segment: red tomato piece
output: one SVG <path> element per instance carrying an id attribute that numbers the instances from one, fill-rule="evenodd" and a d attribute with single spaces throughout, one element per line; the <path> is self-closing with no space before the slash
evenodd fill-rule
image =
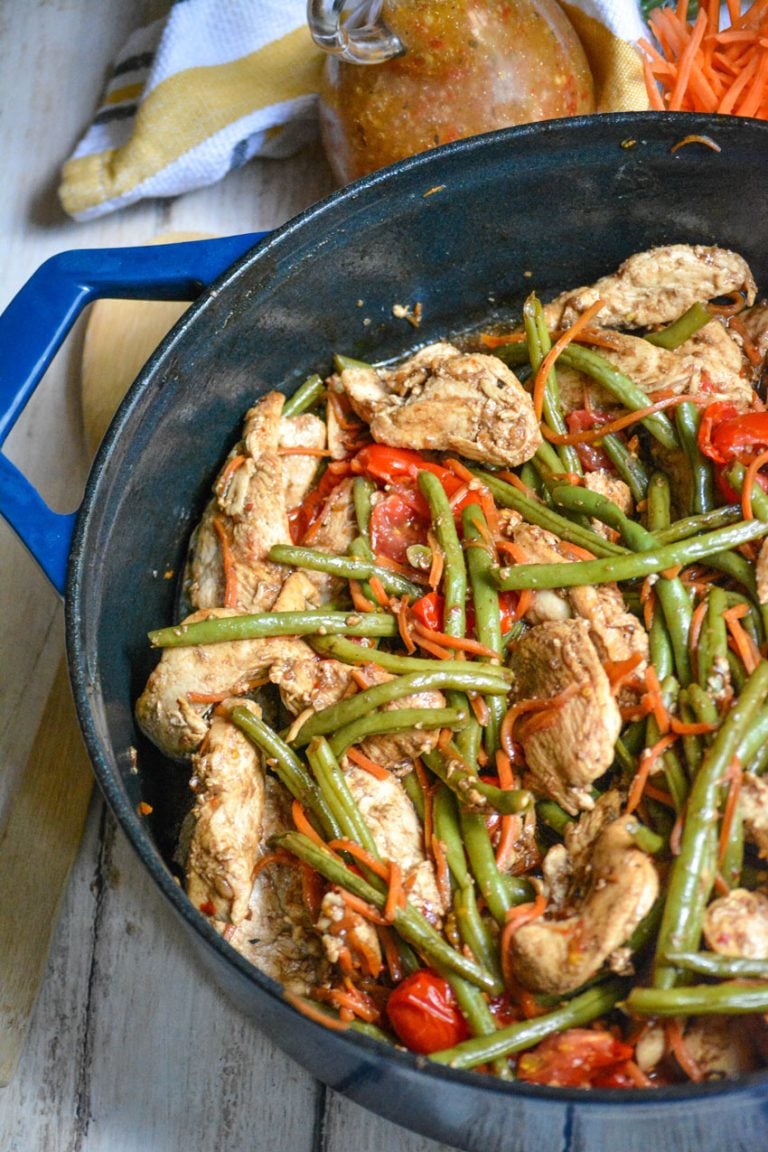
<path id="1" fill-rule="evenodd" d="M 453 991 L 446 980 L 430 970 L 422 969 L 405 978 L 391 993 L 387 1006 L 387 1013 L 393 1029 L 404 1045 L 412 1051 L 422 1054 L 429 1054 L 452 1046 L 469 1037 L 469 1030 L 456 1001 Z"/>
<path id="2" fill-rule="evenodd" d="M 596 1086 L 598 1081 L 602 1084 L 634 1055 L 631 1046 L 618 1039 L 610 1032 L 579 1028 L 575 1028 L 547 1038 L 535 1048 L 521 1056 L 517 1065 L 517 1078 L 528 1082 L 556 1086 L 586 1088 Z"/>
<path id="3" fill-rule="evenodd" d="M 738 410 L 730 403 L 723 401 L 718 401 L 711 404 L 703 411 L 699 427 L 698 440 L 699 449 L 706 456 L 719 464 L 724 464 L 730 461 L 733 457 L 723 450 L 728 441 L 728 435 L 725 431 L 726 426 L 739 418 Z"/>
<path id="4" fill-rule="evenodd" d="M 398 488 L 373 504 L 370 523 L 371 543 L 375 555 L 381 554 L 400 564 L 408 564 L 407 548 L 413 545 L 426 543 L 429 520 L 426 503 L 423 499 L 413 499 L 421 494 Z"/>
<path id="5" fill-rule="evenodd" d="M 319 482 L 307 495 L 301 505 L 289 511 L 288 518 L 293 543 L 300 543 L 309 529 L 320 515 L 328 497 L 338 484 L 351 473 L 351 463 L 345 460 L 331 462 L 322 475 Z"/>
<path id="6" fill-rule="evenodd" d="M 414 601 L 411 607 L 411 612 L 423 626 L 434 631 L 442 631 L 444 622 L 444 597 L 436 592 L 431 592 Z"/>
<path id="7" fill-rule="evenodd" d="M 569 432 L 580 432 L 593 429 L 615 418 L 609 413 L 598 410 L 578 409 L 566 414 L 566 424 Z M 612 462 L 602 447 L 594 443 L 585 443 L 573 445 L 582 464 L 588 471 L 613 470 Z"/>
<path id="8" fill-rule="evenodd" d="M 384 483 L 397 485 L 405 480 L 416 481 L 419 471 L 430 471 L 439 478 L 448 496 L 452 496 L 462 485 L 462 481 L 448 469 L 428 460 L 416 451 L 374 443 L 360 450 L 352 460 L 352 470 Z"/>

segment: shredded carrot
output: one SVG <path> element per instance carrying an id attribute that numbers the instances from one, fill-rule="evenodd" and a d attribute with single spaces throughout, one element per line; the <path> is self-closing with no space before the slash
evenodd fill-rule
<path id="1" fill-rule="evenodd" d="M 438 890 L 445 906 L 449 907 L 451 903 L 451 895 L 450 872 L 443 842 L 433 835 L 431 842 L 432 854 L 435 861 L 435 874 Z"/>
<path id="2" fill-rule="evenodd" d="M 655 718 L 661 735 L 665 735 L 669 731 L 670 725 L 670 715 L 664 704 L 661 688 L 654 666 L 650 664 L 646 667 L 645 680 L 647 690 L 642 702 L 648 705 Z"/>
<path id="3" fill-rule="evenodd" d="M 445 557 L 443 551 L 435 539 L 431 545 L 431 562 L 428 577 L 429 586 L 433 589 L 437 589 L 443 576 Z"/>
<path id="4" fill-rule="evenodd" d="M 496 475 L 501 479 L 512 486 L 516 488 L 529 498 L 538 500 L 536 493 L 517 476 L 513 473 L 508 471 L 501 471 Z"/>
<path id="5" fill-rule="evenodd" d="M 601 439 L 608 434 L 619 431 L 656 413 L 672 407 L 679 406 L 682 402 L 690 401 L 691 397 L 686 395 L 678 395 L 663 398 L 644 408 L 627 412 L 622 416 L 592 429 L 568 433 L 558 434 L 551 431 L 546 425 L 542 424 L 542 432 L 546 439 L 555 445 L 570 445 L 592 443 Z"/>
<path id="6" fill-rule="evenodd" d="M 709 734 L 717 730 L 718 725 L 714 723 L 700 722 L 683 722 L 674 716 L 670 716 L 670 727 L 671 731 L 679 735 L 704 735 Z"/>
<path id="7" fill-rule="evenodd" d="M 689 632 L 689 650 L 695 665 L 698 665 L 698 654 L 699 642 L 704 619 L 708 609 L 708 603 L 707 599 L 702 599 L 697 605 L 692 614 Z"/>
<path id="8" fill-rule="evenodd" d="M 593 553 L 567 540 L 559 540 L 559 546 L 561 551 L 575 560 L 592 560 L 596 558 Z"/>
<path id="9" fill-rule="evenodd" d="M 513 906 L 507 913 L 500 939 L 500 950 L 503 974 L 507 985 L 514 984 L 513 974 L 509 970 L 509 953 L 511 941 L 514 935 L 523 925 L 541 917 L 546 910 L 547 900 L 543 892 L 538 891 L 534 901 Z"/>
<path id="10" fill-rule="evenodd" d="M 225 585 L 224 602 L 224 607 L 231 608 L 237 607 L 237 586 L 236 571 L 229 538 L 226 527 L 221 518 L 217 516 L 212 519 L 213 526 L 219 541 Z"/>
<path id="11" fill-rule="evenodd" d="M 317 447 L 289 446 L 282 446 L 278 448 L 278 455 L 282 456 L 287 455 L 299 455 L 326 458 L 332 458 L 333 454 L 330 450 Z"/>
<path id="12" fill-rule="evenodd" d="M 380 607 L 387 609 L 390 605 L 390 599 L 382 585 L 380 578 L 374 575 L 370 577 L 369 585 L 376 600 Z"/>
<path id="13" fill-rule="evenodd" d="M 500 726 L 500 740 L 503 748 L 512 762 L 516 757 L 514 737 L 514 727 L 519 717 L 528 712 L 537 712 L 551 714 L 556 714 L 563 705 L 581 690 L 582 684 L 573 682 L 553 697 L 541 699 L 529 698 L 518 701 L 507 710 Z M 552 722 L 548 715 L 547 722 Z"/>
<path id="14" fill-rule="evenodd" d="M 219 475 L 216 482 L 216 491 L 221 496 L 225 496 L 233 475 L 248 458 L 244 455 L 240 454 L 234 456 L 226 462 Z"/>
<path id="15" fill-rule="evenodd" d="M 528 588 L 521 590 L 518 594 L 517 603 L 515 609 L 515 620 L 519 620 L 523 619 L 533 606 L 534 600 L 534 593 L 532 589 Z"/>
<path id="16" fill-rule="evenodd" d="M 762 362 L 762 358 L 760 351 L 754 343 L 743 322 L 738 316 L 733 316 L 728 323 L 728 329 L 736 332 L 742 343 L 743 350 L 753 367 L 759 366 Z"/>
<path id="17" fill-rule="evenodd" d="M 578 317 L 574 324 L 562 333 L 542 360 L 535 377 L 533 392 L 533 398 L 534 408 L 537 420 L 541 421 L 543 410 L 545 388 L 550 372 L 560 354 L 590 322 L 602 308 L 604 302 L 598 299 Z"/>
<path id="18" fill-rule="evenodd" d="M 674 824 L 670 833 L 669 842 L 670 851 L 673 856 L 678 856 L 680 852 L 683 827 L 685 818 L 684 813 L 684 807 L 678 814 Z"/>
<path id="19" fill-rule="evenodd" d="M 416 635 L 441 646 L 445 648 L 461 650 L 487 659 L 498 660 L 498 653 L 477 641 L 468 638 L 451 636 L 445 633 L 428 628 L 418 621 L 413 621 L 413 629 Z"/>
<path id="20" fill-rule="evenodd" d="M 339 852 L 346 852 L 376 875 L 383 880 L 388 880 L 389 874 L 387 865 L 356 843 L 346 838 L 340 838 L 328 842 L 328 846 L 331 850 Z"/>
<path id="21" fill-rule="evenodd" d="M 509 556 L 515 563 L 524 564 L 528 563 L 528 555 L 523 547 L 510 540 L 502 538 L 497 541 L 497 547 L 499 551 Z"/>
<path id="22" fill-rule="evenodd" d="M 346 754 L 347 758 L 355 764 L 363 769 L 379 780 L 389 780 L 391 777 L 389 771 L 384 767 L 371 759 L 361 752 L 359 748 L 352 746 L 347 749 Z"/>
<path id="23" fill-rule="evenodd" d="M 281 850 L 277 850 L 266 854 L 259 859 L 254 866 L 251 873 L 251 879 L 254 881 L 261 872 L 267 867 L 275 863 L 295 866 L 298 862 L 295 857 L 286 852 Z"/>
<path id="24" fill-rule="evenodd" d="M 437 659 L 445 660 L 449 660 L 454 658 L 452 653 L 446 649 L 419 636 L 418 641 L 418 647 Z"/>
<path id="25" fill-rule="evenodd" d="M 380 926 L 377 931 L 380 942 L 382 946 L 387 967 L 392 982 L 395 986 L 402 980 L 405 974 L 402 961 L 391 929 L 385 926 Z"/>
<path id="26" fill-rule="evenodd" d="M 762 658 L 759 649 L 752 638 L 739 622 L 750 610 L 747 604 L 738 604 L 722 613 L 734 647 L 748 674 L 752 673 L 761 661 Z"/>
<path id="27" fill-rule="evenodd" d="M 299 996 L 285 990 L 283 994 L 286 1001 L 303 1015 L 309 1019 L 333 1030 L 347 1030 L 348 1023 L 323 1011 L 320 1007 L 314 1007 L 310 1002 Z"/>
<path id="28" fill-rule="evenodd" d="M 673 733 L 664 734 L 653 746 L 644 750 L 640 757 L 638 768 L 631 785 L 627 800 L 626 813 L 630 814 L 634 812 L 642 797 L 648 778 L 655 766 L 657 759 L 679 738 Z"/>
<path id="29" fill-rule="evenodd" d="M 733 757 L 725 773 L 729 786 L 721 823 L 718 851 L 717 864 L 718 870 L 722 867 L 727 851 L 742 785 L 743 774 L 740 762 L 737 757 Z"/>
<path id="30" fill-rule="evenodd" d="M 666 806 L 675 809 L 674 799 L 669 792 L 656 787 L 646 782 L 644 789 L 644 796 L 653 799 Z"/>
<path id="31" fill-rule="evenodd" d="M 479 695 L 474 695 L 469 698 L 469 703 L 475 718 L 483 728 L 488 724 L 489 712 L 488 705 L 483 697 Z"/>
<path id="32" fill-rule="evenodd" d="M 704 1074 L 701 1068 L 692 1055 L 685 1041 L 679 1020 L 674 1017 L 665 1023 L 665 1032 L 668 1045 L 682 1071 L 695 1083 L 701 1082 L 704 1078 Z"/>
<path id="33" fill-rule="evenodd" d="M 377 926 L 386 926 L 387 922 L 375 907 L 351 893 L 343 889 L 339 889 L 339 894 L 345 905 L 352 910 L 357 912 L 366 919 Z"/>
<path id="34" fill-rule="evenodd" d="M 768 6 L 764 0 L 756 0 L 742 15 L 737 0 L 730 0 L 726 7 L 730 28 L 720 30 L 720 5 L 713 0 L 700 4 L 695 21 L 687 20 L 687 4 L 679 3 L 676 9 L 657 7 L 652 11 L 648 21 L 656 43 L 640 40 L 639 45 L 644 55 L 644 73 L 651 106 L 656 110 L 678 110 L 709 113 L 732 114 L 768 119 L 768 54 L 765 47 L 768 34 Z M 698 142 L 707 143 L 706 137 Z"/>
<path id="35" fill-rule="evenodd" d="M 409 623 L 409 614 L 407 598 L 403 597 L 398 604 L 395 612 L 400 637 L 408 654 L 412 654 L 416 649 L 416 645 L 411 634 Z"/>
<path id="36" fill-rule="evenodd" d="M 528 339 L 524 330 L 516 330 L 509 333 L 501 334 L 482 333 L 480 336 L 480 341 L 485 347 L 492 348 L 497 348 L 509 344 L 525 343 Z"/>
<path id="37" fill-rule="evenodd" d="M 354 579 L 349 581 L 350 596 L 352 600 L 353 606 L 357 611 L 367 613 L 375 610 L 373 605 L 364 594 L 360 583 Z"/>
<path id="38" fill-rule="evenodd" d="M 638 652 L 623 660 L 615 661 L 604 661 L 603 666 L 609 680 L 611 691 L 614 696 L 633 679 L 633 675 L 644 658 L 642 653 Z"/>
<path id="39" fill-rule="evenodd" d="M 405 905 L 405 894 L 403 890 L 402 875 L 400 868 L 395 862 L 390 860 L 387 896 L 384 911 L 384 918 L 387 923 L 393 923 L 399 909 Z"/>
<path id="40" fill-rule="evenodd" d="M 292 802 L 292 817 L 297 830 L 313 841 L 317 846 L 326 847 L 325 843 L 322 839 L 309 820 L 302 806 L 298 800 L 294 799 Z"/>
<path id="41" fill-rule="evenodd" d="M 768 451 L 763 451 L 750 461 L 745 474 L 741 495 L 741 505 L 744 519 L 749 520 L 754 518 L 752 503 L 752 495 L 758 472 L 768 461 Z"/>

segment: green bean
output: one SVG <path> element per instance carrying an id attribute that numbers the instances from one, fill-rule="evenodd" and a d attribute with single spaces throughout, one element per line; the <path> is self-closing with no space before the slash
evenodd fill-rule
<path id="1" fill-rule="evenodd" d="M 469 714 L 467 722 L 455 734 L 453 739 L 460 758 L 470 767 L 473 772 L 477 772 L 478 758 L 482 746 L 483 730 L 475 716 L 469 712 L 469 708 L 466 696 L 459 694 L 446 694 L 446 698 L 453 707 L 457 707 L 456 701 L 460 701 L 458 707 Z"/>
<path id="2" fill-rule="evenodd" d="M 309 639 L 310 646 L 323 656 L 332 657 L 346 664 L 363 664 L 374 663 L 388 671 L 398 675 L 414 672 L 426 672 L 445 671 L 445 661 L 404 656 L 379 649 L 369 648 L 340 636 L 325 637 L 313 636 Z M 452 670 L 471 673 L 478 670 L 478 662 L 465 660 L 452 660 L 451 665 Z M 511 671 L 503 665 L 492 665 L 493 674 L 503 680 L 511 683 L 513 676 Z"/>
<path id="3" fill-rule="evenodd" d="M 697 773 L 703 756 L 703 736 L 694 734 L 685 734 L 681 737 L 687 766 L 689 779 L 693 779 Z M 684 723 L 694 723 L 696 719 L 695 713 L 690 702 L 689 688 L 681 689 L 678 699 L 678 710 L 680 718 Z"/>
<path id="4" fill-rule="evenodd" d="M 305 722 L 292 742 L 298 746 L 306 744 L 313 736 L 333 732 L 357 719 L 367 716 L 377 708 L 415 694 L 449 689 L 474 693 L 507 695 L 510 683 L 490 668 L 477 664 L 471 672 L 457 669 L 452 661 L 445 661 L 435 671 L 411 673 L 385 681 L 348 697 L 316 713 Z"/>
<path id="5" fill-rule="evenodd" d="M 561 459 L 554 447 L 547 440 L 542 440 L 535 452 L 533 459 L 534 464 L 539 468 L 542 479 L 546 482 L 547 477 L 551 474 L 556 474 L 563 471 L 563 464 Z"/>
<path id="6" fill-rule="evenodd" d="M 693 709 L 697 721 L 708 724 L 717 726 L 721 720 L 715 703 L 710 694 L 694 682 L 687 689 L 687 697 Z"/>
<path id="7" fill-rule="evenodd" d="M 620 532 L 628 546 L 641 553 L 650 551 L 655 543 L 650 532 L 624 514 L 614 502 L 604 495 L 584 488 L 560 484 L 552 493 L 555 503 L 563 507 L 579 510 L 602 521 Z M 664 615 L 678 676 L 682 684 L 687 684 L 691 679 L 690 658 L 688 644 L 691 615 L 690 597 L 678 577 L 662 578 L 657 582 L 656 591 Z M 655 473 L 649 488 L 649 512 L 654 526 L 668 516 L 668 483 L 661 473 Z"/>
<path id="8" fill-rule="evenodd" d="M 654 984 L 657 988 L 668 988 L 678 980 L 677 971 L 663 960 L 668 951 L 688 951 L 694 949 L 698 942 L 704 912 L 714 879 L 721 782 L 729 765 L 755 718 L 764 706 L 768 690 L 768 662 L 762 662 L 751 675 L 740 698 L 736 701 L 717 732 L 692 785 L 678 856 L 674 859 L 667 880 L 667 897 L 659 933 Z"/>
<path id="9" fill-rule="evenodd" d="M 646 552 L 613 557 L 559 564 L 525 564 L 494 570 L 494 578 L 499 589 L 506 590 L 569 587 L 635 579 L 660 572 L 665 569 L 703 559 L 768 535 L 768 524 L 757 520 L 750 520 Z"/>
<path id="10" fill-rule="evenodd" d="M 759 484 L 753 484 L 752 489 L 751 501 L 754 515 L 761 520 L 768 520 L 768 497 Z M 741 493 L 746 474 L 746 469 L 741 463 L 734 461 L 726 471 L 725 478 L 734 491 Z"/>
<path id="11" fill-rule="evenodd" d="M 530 459 L 522 465 L 519 470 L 519 477 L 522 482 L 539 500 L 548 505 L 550 501 L 549 494 L 541 475 Z"/>
<path id="12" fill-rule="evenodd" d="M 635 455 L 618 435 L 613 433 L 608 433 L 601 438 L 600 443 L 620 477 L 628 486 L 634 500 L 637 504 L 646 497 L 649 480 L 649 473 L 642 461 Z"/>
<path id="13" fill-rule="evenodd" d="M 674 668 L 674 657 L 671 640 L 663 614 L 659 612 L 654 612 L 649 635 L 650 659 L 656 670 L 657 676 L 660 680 L 671 674 Z"/>
<path id="14" fill-rule="evenodd" d="M 433 801 L 433 817 L 434 835 L 441 843 L 450 872 L 457 885 L 461 886 L 471 882 L 458 824 L 458 814 L 454 795 L 448 787 L 442 783 L 437 786 Z"/>
<path id="15" fill-rule="evenodd" d="M 423 954 L 427 960 L 444 966 L 493 995 L 501 991 L 498 981 L 478 963 L 452 948 L 435 928 L 429 924 L 413 905 L 408 903 L 396 909 L 393 926 L 401 937 Z M 273 843 L 304 861 L 332 883 L 350 892 L 380 910 L 386 905 L 386 893 L 378 890 L 344 864 L 338 857 L 300 833 L 288 832 L 274 838 Z"/>
<path id="16" fill-rule="evenodd" d="M 372 835 L 349 789 L 346 779 L 330 746 L 323 738 L 316 738 L 310 745 L 307 751 L 307 757 L 321 791 L 333 813 L 344 836 L 358 844 L 375 857 L 379 859 L 379 853 Z M 373 882 L 378 885 L 378 877 Z"/>
<path id="17" fill-rule="evenodd" d="M 487 486 L 497 503 L 504 507 L 511 508 L 520 513 L 526 521 L 553 533 L 562 539 L 585 549 L 597 556 L 619 556 L 627 554 L 627 549 L 603 538 L 591 529 L 587 529 L 530 498 L 513 486 L 487 472 L 477 469 L 472 469 L 473 473 Z"/>
<path id="18" fill-rule="evenodd" d="M 453 708 L 426 708 L 400 708 L 388 711 L 376 712 L 370 715 L 361 717 L 339 728 L 329 739 L 330 746 L 335 755 L 341 757 L 351 747 L 359 744 L 368 737 L 399 733 L 410 730 L 423 731 L 446 728 L 457 730 L 467 724 L 468 712 Z"/>
<path id="19" fill-rule="evenodd" d="M 626 824 L 627 831 L 636 846 L 649 855 L 657 855 L 665 848 L 666 841 L 651 829 L 637 821 L 634 821 Z"/>
<path id="20" fill-rule="evenodd" d="M 674 988 L 636 988 L 631 991 L 624 1004 L 626 1010 L 633 1015 L 648 1016 L 679 1016 L 724 1014 L 729 1015 L 761 1014 L 768 1011 L 768 983 L 760 984 L 732 981 L 719 984 L 707 984 Z"/>
<path id="21" fill-rule="evenodd" d="M 477 640 L 487 648 L 502 655 L 501 617 L 498 593 L 490 578 L 494 560 L 485 542 L 488 534 L 487 522 L 479 505 L 470 505 L 462 512 L 462 524 L 465 544 L 466 560 L 475 614 Z M 488 700 L 488 717 L 484 733 L 484 746 L 491 762 L 499 745 L 499 733 L 506 709 L 506 701 L 497 695 Z"/>
<path id="22" fill-rule="evenodd" d="M 677 520 L 662 529 L 652 532 L 657 545 L 669 544 L 707 531 L 737 523 L 744 517 L 740 505 L 736 504 L 727 504 L 702 514 L 687 516 Z"/>
<path id="23" fill-rule="evenodd" d="M 465 562 L 462 548 L 457 533 L 452 509 L 440 480 L 432 472 L 422 471 L 418 475 L 419 487 L 429 506 L 434 532 L 444 556 L 443 587 L 444 603 L 444 632 L 450 636 L 463 639 L 466 627 L 465 612 L 467 581 Z"/>
<path id="24" fill-rule="evenodd" d="M 736 753 L 739 762 L 744 766 L 745 770 L 752 770 L 753 762 L 765 749 L 768 742 L 768 709 L 764 709 L 756 717 L 745 736 Z"/>
<path id="25" fill-rule="evenodd" d="M 676 426 L 681 445 L 689 464 L 692 486 L 691 512 L 696 515 L 710 512 L 714 505 L 714 484 L 712 470 L 709 462 L 700 451 L 698 444 L 698 434 L 701 416 L 697 405 L 690 401 L 685 401 L 678 406 L 675 413 Z"/>
<path id="26" fill-rule="evenodd" d="M 315 373 L 309 376 L 284 403 L 281 415 L 285 417 L 294 417 L 313 407 L 325 395 L 325 382 L 319 374 Z"/>
<path id="27" fill-rule="evenodd" d="M 298 757 L 273 729 L 246 707 L 237 704 L 229 713 L 230 720 L 267 756 L 267 762 L 290 793 L 305 807 L 315 814 L 327 836 L 334 839 L 341 835 L 341 829 L 330 807 Z"/>
<path id="28" fill-rule="evenodd" d="M 671 496 L 669 480 L 665 473 L 657 470 L 651 475 L 647 497 L 647 508 L 648 530 L 652 534 L 670 525 L 671 519 Z"/>
<path id="29" fill-rule="evenodd" d="M 356 369 L 375 370 L 371 363 L 336 353 L 333 358 L 335 367 L 337 372 L 341 372 L 347 369 Z"/>
<path id="30" fill-rule="evenodd" d="M 677 967 L 699 974 L 721 979 L 751 979 L 768 981 L 768 959 L 725 955 L 713 952 L 679 952 L 666 954 L 667 961 Z"/>
<path id="31" fill-rule="evenodd" d="M 595 380 L 605 388 L 626 408 L 631 411 L 638 411 L 648 407 L 648 396 L 628 377 L 607 360 L 593 350 L 575 344 L 571 344 L 560 353 L 560 360 L 564 365 L 585 373 Z M 644 418 L 642 423 L 660 444 L 667 449 L 673 449 L 679 446 L 673 426 L 664 412 L 656 412 Z"/>
<path id="32" fill-rule="evenodd" d="M 376 489 L 376 485 L 369 478 L 362 476 L 356 476 L 353 482 L 353 501 L 358 528 L 360 535 L 370 550 L 370 524 L 372 509 L 372 496 Z"/>
<path id="33" fill-rule="evenodd" d="M 352 611 L 343 612 L 320 609 L 300 612 L 274 612 L 209 618 L 189 623 L 182 623 L 149 632 L 148 636 L 152 647 L 182 647 L 280 636 L 340 634 L 350 636 L 393 636 L 397 634 L 397 622 L 391 614 L 382 612 L 360 613 Z"/>
<path id="34" fill-rule="evenodd" d="M 470 876 L 466 883 L 457 887 L 454 893 L 453 908 L 457 925 L 462 941 L 477 961 L 496 977 L 499 983 L 503 983 L 498 959 L 496 942 L 486 921 L 481 914 L 478 907 L 474 882 Z"/>
<path id="35" fill-rule="evenodd" d="M 396 572 L 367 561 L 348 556 L 339 556 L 312 548 L 290 545 L 275 545 L 269 550 L 268 557 L 273 563 L 327 573 L 346 579 L 357 580 L 369 580 L 373 577 L 378 578 L 385 591 L 412 599 L 417 599 L 423 595 L 424 589 Z"/>
<path id="36" fill-rule="evenodd" d="M 730 676 L 731 686 L 736 694 L 739 694 L 743 689 L 746 679 L 746 671 L 738 656 L 729 648 L 726 654 L 727 663 Z"/>
<path id="37" fill-rule="evenodd" d="M 484 1037 L 494 1034 L 497 1030 L 497 1024 L 484 995 L 477 987 L 441 966 L 436 964 L 436 970 L 450 985 L 454 993 L 460 1010 L 472 1035 L 478 1037 Z M 508 1062 L 502 1058 L 492 1062 L 494 1074 L 501 1079 L 508 1080 L 513 1078 Z"/>
<path id="38" fill-rule="evenodd" d="M 426 801 L 424 791 L 415 771 L 411 770 L 404 775 L 401 779 L 401 783 L 405 791 L 413 805 L 420 822 L 424 824 L 426 809 Z"/>
<path id="39" fill-rule="evenodd" d="M 459 817 L 462 837 L 473 874 L 490 913 L 500 926 L 504 925 L 508 911 L 513 905 L 509 891 L 497 866 L 487 827 L 483 815 L 465 810 L 460 810 Z"/>
<path id="40" fill-rule="evenodd" d="M 587 1024 L 612 1010 L 626 992 L 626 983 L 613 979 L 591 987 L 553 1011 L 500 1029 L 493 1036 L 486 1038 L 476 1037 L 462 1042 L 454 1047 L 430 1054 L 433 1061 L 459 1069 L 467 1069 L 532 1048 L 550 1035 Z"/>
<path id="41" fill-rule="evenodd" d="M 679 347 L 694 335 L 698 331 L 712 320 L 712 314 L 705 303 L 696 302 L 674 321 L 664 328 L 654 332 L 648 333 L 644 337 L 647 342 L 666 349 L 673 350 Z"/>
<path id="42" fill-rule="evenodd" d="M 698 673 L 698 682 L 701 688 L 706 690 L 719 682 L 725 687 L 723 679 L 727 666 L 727 629 L 723 614 L 727 607 L 725 591 L 715 584 L 709 589 L 706 615 L 700 632 L 697 655 Z"/>
<path id="43" fill-rule="evenodd" d="M 574 822 L 572 817 L 554 801 L 547 799 L 536 801 L 537 816 L 550 828 L 562 836 L 569 825 Z"/>
<path id="44" fill-rule="evenodd" d="M 538 371 L 539 367 L 551 348 L 551 340 L 541 305 L 536 295 L 532 292 L 526 300 L 523 309 L 523 321 L 527 337 L 529 359 L 534 372 Z M 550 428 L 556 433 L 562 435 L 568 431 L 562 412 L 559 386 L 555 367 L 549 371 L 544 391 L 543 416 Z M 558 450 L 559 459 L 565 471 L 581 475 L 583 470 L 578 454 L 572 445 L 561 445 Z"/>
<path id="45" fill-rule="evenodd" d="M 423 753 L 421 758 L 433 774 L 445 783 L 454 793 L 462 804 L 481 810 L 490 807 L 503 814 L 515 814 L 526 810 L 532 803 L 531 793 L 524 789 L 501 789 L 487 782 L 477 775 L 462 758 L 454 744 L 449 741 L 444 752 L 436 751 Z"/>

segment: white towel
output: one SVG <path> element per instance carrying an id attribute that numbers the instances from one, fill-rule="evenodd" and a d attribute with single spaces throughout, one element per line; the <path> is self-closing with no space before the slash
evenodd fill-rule
<path id="1" fill-rule="evenodd" d="M 63 208 L 77 220 L 88 220 L 148 197 L 168 197 L 214 183 L 253 157 L 286 157 L 307 143 L 317 132 L 316 97 L 324 54 L 312 44 L 306 21 L 306 0 L 184 0 L 173 5 L 167 17 L 133 33 L 112 68 L 104 96 L 92 122 L 71 158 L 64 165 L 59 193 Z M 640 62 L 633 43 L 645 32 L 635 0 L 563 0 L 562 5 L 583 41 L 596 82 L 600 111 L 647 107 Z"/>

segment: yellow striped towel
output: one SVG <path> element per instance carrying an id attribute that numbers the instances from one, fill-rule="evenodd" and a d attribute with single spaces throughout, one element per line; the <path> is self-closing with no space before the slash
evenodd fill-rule
<path id="1" fill-rule="evenodd" d="M 166 17 L 133 33 L 114 65 L 102 101 L 82 140 L 63 168 L 59 194 L 64 210 L 78 220 L 88 220 L 148 197 L 170 197 L 213 183 L 254 156 L 279 158 L 290 155 L 316 136 L 316 95 L 324 56 L 312 43 L 306 22 L 306 0 L 179 0 Z M 560 0 L 585 46 L 596 81 L 599 112 L 647 107 L 641 68 L 633 43 L 645 32 L 635 0 Z"/>

